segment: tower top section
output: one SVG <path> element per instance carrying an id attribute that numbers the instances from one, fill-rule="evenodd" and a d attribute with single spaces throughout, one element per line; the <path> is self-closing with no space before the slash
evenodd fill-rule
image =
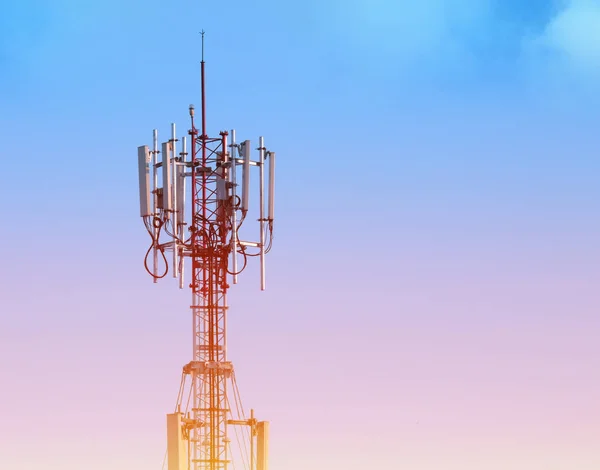
<path id="1" fill-rule="evenodd" d="M 170 137 L 159 146 L 158 131 L 154 130 L 152 147 L 142 146 L 138 148 L 140 199 L 140 212 L 151 239 L 151 245 L 146 255 L 145 265 L 155 282 L 170 272 L 180 280 L 180 288 L 184 287 L 185 258 L 190 258 L 193 266 L 199 256 L 204 256 L 211 250 L 218 250 L 221 282 L 226 287 L 228 276 L 237 284 L 238 275 L 246 266 L 252 256 L 260 257 L 261 288 L 265 289 L 265 255 L 272 247 L 274 217 L 275 153 L 266 148 L 263 137 L 259 137 L 257 146 L 253 148 L 250 140 L 237 141 L 235 130 L 219 132 L 219 136 L 209 137 L 207 130 L 205 52 L 205 31 L 201 30 L 201 92 L 200 129 L 196 128 L 194 104 L 188 107 L 191 126 L 187 136 L 177 137 L 175 124 L 171 124 Z M 257 213 L 258 233 L 248 234 L 248 214 Z M 258 187 L 258 207 L 250 208 L 251 189 Z M 251 174 L 256 174 L 258 185 L 251 183 Z M 167 252 L 172 253 L 171 260 L 167 259 Z M 192 288 L 201 288 L 191 283 Z"/>

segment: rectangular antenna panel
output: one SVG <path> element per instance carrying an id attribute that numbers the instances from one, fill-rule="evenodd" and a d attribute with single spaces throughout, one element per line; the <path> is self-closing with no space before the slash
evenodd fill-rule
<path id="1" fill-rule="evenodd" d="M 272 222 L 274 219 L 274 199 L 275 177 L 275 152 L 271 152 L 268 157 L 269 163 L 269 182 L 268 205 L 268 217 Z"/>
<path id="2" fill-rule="evenodd" d="M 171 166 L 170 161 L 172 150 L 172 142 L 162 143 L 162 163 L 163 189 L 162 195 L 163 197 L 163 208 L 165 211 L 169 211 L 172 209 L 171 200 L 172 202 L 171 195 L 172 188 L 171 181 Z"/>
<path id="3" fill-rule="evenodd" d="M 148 146 L 139 146 L 138 151 L 139 186 L 140 196 L 140 216 L 143 217 L 152 215 L 150 196 L 150 155 Z"/>
<path id="4" fill-rule="evenodd" d="M 183 224 L 185 221 L 185 166 L 187 147 L 187 141 L 185 135 L 182 139 L 182 144 L 181 163 L 177 164 L 176 169 L 176 184 L 175 207 L 178 213 L 178 217 L 177 218 L 178 224 Z"/>
<path id="5" fill-rule="evenodd" d="M 175 204 L 178 215 L 177 218 L 179 224 L 184 223 L 185 217 L 185 167 L 179 163 L 176 168 L 176 202 Z"/>
<path id="6" fill-rule="evenodd" d="M 243 144 L 243 164 L 242 187 L 242 210 L 247 212 L 249 205 L 250 178 L 250 168 L 251 148 L 251 144 L 249 140 L 245 140 Z"/>
<path id="7" fill-rule="evenodd" d="M 217 199 L 222 201 L 228 199 L 227 194 L 227 188 L 226 181 L 225 177 L 226 173 L 224 166 L 220 166 L 216 172 L 217 194 Z M 218 160 L 223 163 L 222 156 L 222 152 L 217 152 Z"/>
<path id="8" fill-rule="evenodd" d="M 268 470 L 268 451 L 269 429 L 269 422 L 257 422 L 257 470 Z"/>
<path id="9" fill-rule="evenodd" d="M 187 441 L 184 437 L 182 431 L 182 413 L 176 413 L 167 415 L 167 443 L 168 465 L 168 470 L 187 470 Z"/>
<path id="10" fill-rule="evenodd" d="M 228 200 L 227 193 L 226 180 L 222 176 L 218 174 L 217 177 L 217 199 L 220 200 Z M 219 172 L 219 174 L 223 172 L 222 168 Z"/>

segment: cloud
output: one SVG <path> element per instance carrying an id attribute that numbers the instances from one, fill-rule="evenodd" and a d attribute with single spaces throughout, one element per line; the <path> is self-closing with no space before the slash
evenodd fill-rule
<path id="1" fill-rule="evenodd" d="M 534 57 L 537 62 L 544 64 L 556 73 L 564 73 L 575 76 L 587 77 L 600 75 L 600 0 L 567 0 L 558 12 L 547 24 L 541 34 L 528 40 L 525 45 L 527 52 Z"/>
<path id="2" fill-rule="evenodd" d="M 438 68 L 450 65 L 467 51 L 467 43 L 483 33 L 494 0 L 334 0 L 327 4 L 328 11 L 320 18 L 325 27 L 349 52 L 380 60 L 384 60 L 388 63 L 405 64 L 416 63 L 420 65 L 437 63 Z"/>

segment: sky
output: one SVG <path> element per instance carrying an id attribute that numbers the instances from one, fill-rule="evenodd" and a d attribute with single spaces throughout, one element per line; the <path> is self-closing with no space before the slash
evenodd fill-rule
<path id="1" fill-rule="evenodd" d="M 136 146 L 150 144 L 154 127 L 164 138 L 175 121 L 181 134 L 188 128 L 188 104 L 199 103 L 200 30 L 206 31 L 208 133 L 235 128 L 240 139 L 263 137 L 278 156 L 275 240 L 267 261 L 267 292 L 260 292 L 256 265 L 250 268 L 230 292 L 229 346 L 245 406 L 271 422 L 270 465 L 273 470 L 356 470 L 365 468 L 431 470 L 596 470 L 600 465 L 597 437 L 600 433 L 600 318 L 600 198 L 597 124 L 600 100 L 600 0 L 344 0 L 192 2 L 188 0 L 105 2 L 6 0 L 0 5 L 0 128 L 4 207 L 0 251 L 0 467 L 20 470 L 161 469 L 165 446 L 165 415 L 174 408 L 182 365 L 190 360 L 189 292 L 178 290 L 172 279 L 154 285 L 141 264 L 149 242 L 139 215 Z"/>

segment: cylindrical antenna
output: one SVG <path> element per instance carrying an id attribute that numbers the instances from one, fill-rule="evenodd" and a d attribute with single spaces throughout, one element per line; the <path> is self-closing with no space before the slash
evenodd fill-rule
<path id="1" fill-rule="evenodd" d="M 251 143 L 248 139 L 243 144 L 243 170 L 242 179 L 243 177 L 242 186 L 242 201 L 241 201 L 243 216 L 247 213 L 249 205 L 250 176 Z"/>
<path id="2" fill-rule="evenodd" d="M 231 237 L 232 243 L 232 247 L 233 279 L 233 283 L 236 284 L 238 279 L 237 272 L 238 268 L 237 259 L 238 242 L 237 225 L 237 189 L 236 184 L 237 162 L 236 134 L 234 128 L 231 131 L 231 146 L 230 171 L 229 175 L 232 191 L 232 205 L 233 207 L 231 213 L 232 233 Z"/>
<path id="3" fill-rule="evenodd" d="M 265 223 L 264 212 L 264 173 L 265 153 L 264 140 L 262 136 L 259 139 L 259 216 L 260 238 L 260 266 L 261 290 L 266 290 L 265 262 L 265 236 L 264 227 Z"/>
<path id="4" fill-rule="evenodd" d="M 269 182 L 268 205 L 268 218 L 271 223 L 274 219 L 274 201 L 275 179 L 275 159 L 276 155 L 275 152 L 268 152 L 269 170 Z"/>

